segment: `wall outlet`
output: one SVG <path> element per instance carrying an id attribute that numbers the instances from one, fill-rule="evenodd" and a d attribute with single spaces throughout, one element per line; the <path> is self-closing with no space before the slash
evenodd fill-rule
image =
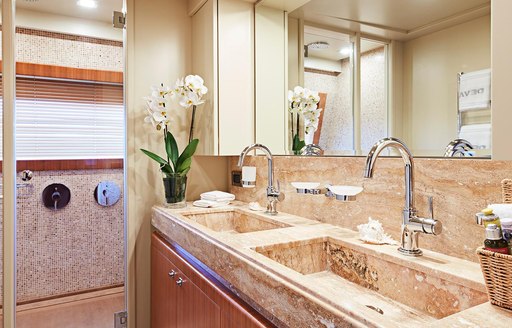
<path id="1" fill-rule="evenodd" d="M 231 179 L 232 183 L 230 183 L 234 186 L 237 186 L 242 187 L 242 172 L 240 171 L 232 171 L 231 174 Z"/>

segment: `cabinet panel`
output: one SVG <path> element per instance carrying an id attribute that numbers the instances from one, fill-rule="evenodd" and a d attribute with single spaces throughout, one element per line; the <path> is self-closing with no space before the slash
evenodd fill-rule
<path id="1" fill-rule="evenodd" d="M 254 143 L 254 49 L 254 8 L 252 3 L 238 0 L 218 0 L 218 30 L 219 108 L 219 155 L 238 155 L 248 145 Z"/>
<path id="2" fill-rule="evenodd" d="M 254 3 L 237 0 L 209 0 L 192 16 L 192 72 L 202 76 L 209 91 L 205 98 L 205 103 L 198 108 L 196 128 L 194 136 L 200 139 L 197 154 L 202 155 L 237 155 L 248 145 L 254 143 L 255 132 L 254 107 Z"/>
<path id="3" fill-rule="evenodd" d="M 177 319 L 178 327 L 183 328 L 198 328 L 205 327 L 216 328 L 220 327 L 220 307 L 213 301 L 196 286 L 191 281 L 185 278 L 182 286 L 178 288 L 178 297 L 179 301 L 177 304 Z"/>
<path id="4" fill-rule="evenodd" d="M 177 270 L 166 257 L 153 246 L 151 252 L 151 261 L 152 265 L 151 276 L 151 328 L 171 328 L 176 327 L 175 316 L 176 318 L 176 308 L 177 288 L 169 273 L 173 271 L 176 272 Z"/>
<path id="5" fill-rule="evenodd" d="M 192 16 L 192 61 L 193 73 L 201 76 L 209 90 L 204 99 L 205 103 L 199 106 L 196 115 L 195 131 L 194 136 L 200 140 L 196 154 L 201 155 L 218 155 L 218 96 L 217 65 L 217 0 L 209 0 Z"/>
<path id="6" fill-rule="evenodd" d="M 208 268 L 177 245 L 171 245 L 155 232 L 152 236 L 152 292 L 151 303 L 152 328 L 174 327 L 185 328 L 248 328 L 275 327 L 273 325 L 213 277 Z M 171 280 L 168 275 L 169 270 L 174 270 L 178 273 Z M 181 278 L 183 282 L 180 287 L 176 282 Z"/>

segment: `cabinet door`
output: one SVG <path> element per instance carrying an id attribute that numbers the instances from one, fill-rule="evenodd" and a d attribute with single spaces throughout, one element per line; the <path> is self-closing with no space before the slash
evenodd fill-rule
<path id="1" fill-rule="evenodd" d="M 176 312 L 177 286 L 172 276 L 174 271 L 177 275 L 177 270 L 165 256 L 153 246 L 151 252 L 151 328 L 169 328 L 178 327 L 176 324 Z"/>
<path id="2" fill-rule="evenodd" d="M 177 325 L 181 328 L 201 328 L 205 327 L 212 328 L 220 328 L 220 307 L 212 300 L 198 287 L 184 276 L 181 276 L 183 283 L 178 289 L 177 318 Z"/>

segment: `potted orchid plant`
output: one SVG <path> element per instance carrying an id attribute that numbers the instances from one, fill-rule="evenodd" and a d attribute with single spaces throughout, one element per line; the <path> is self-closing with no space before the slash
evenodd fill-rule
<path id="1" fill-rule="evenodd" d="M 288 109 L 291 115 L 292 149 L 295 155 L 300 154 L 301 149 L 308 143 L 303 139 L 301 139 L 299 131 L 300 129 L 300 119 L 303 118 L 304 138 L 310 143 L 312 143 L 312 138 L 318 127 L 318 125 L 321 109 L 318 108 L 318 104 L 320 100 L 318 93 L 302 87 L 297 86 L 292 90 L 288 90 Z"/>
<path id="2" fill-rule="evenodd" d="M 185 199 L 187 179 L 187 174 L 191 168 L 192 158 L 198 146 L 199 140 L 193 138 L 195 116 L 197 106 L 204 103 L 203 97 L 208 91 L 202 78 L 197 75 L 189 75 L 184 78 L 178 79 L 173 89 L 163 84 L 152 88 L 151 96 L 145 97 L 147 114 L 145 118 L 145 123 L 151 123 L 156 130 L 163 133 L 166 156 L 162 157 L 150 151 L 143 149 L 141 151 L 159 164 L 162 173 L 167 207 L 178 208 L 186 206 Z M 192 115 L 190 127 L 188 144 L 180 154 L 176 140 L 169 128 L 171 122 L 170 111 L 173 106 L 178 106 L 188 110 L 192 106 Z"/>

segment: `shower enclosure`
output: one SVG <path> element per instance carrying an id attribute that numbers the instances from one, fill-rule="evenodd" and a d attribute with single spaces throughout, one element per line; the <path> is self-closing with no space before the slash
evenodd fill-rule
<path id="1" fill-rule="evenodd" d="M 117 327 L 123 327 L 121 318 L 125 308 L 125 186 L 124 169 L 125 147 L 124 62 L 123 29 L 112 28 L 112 12 L 123 10 L 123 0 L 81 1 L 55 0 L 4 0 L 2 4 L 2 119 L 2 214 L 0 254 L 3 260 L 0 265 L 2 300 L 2 321 L 5 327 L 114 327 L 114 313 L 118 313 Z"/>

